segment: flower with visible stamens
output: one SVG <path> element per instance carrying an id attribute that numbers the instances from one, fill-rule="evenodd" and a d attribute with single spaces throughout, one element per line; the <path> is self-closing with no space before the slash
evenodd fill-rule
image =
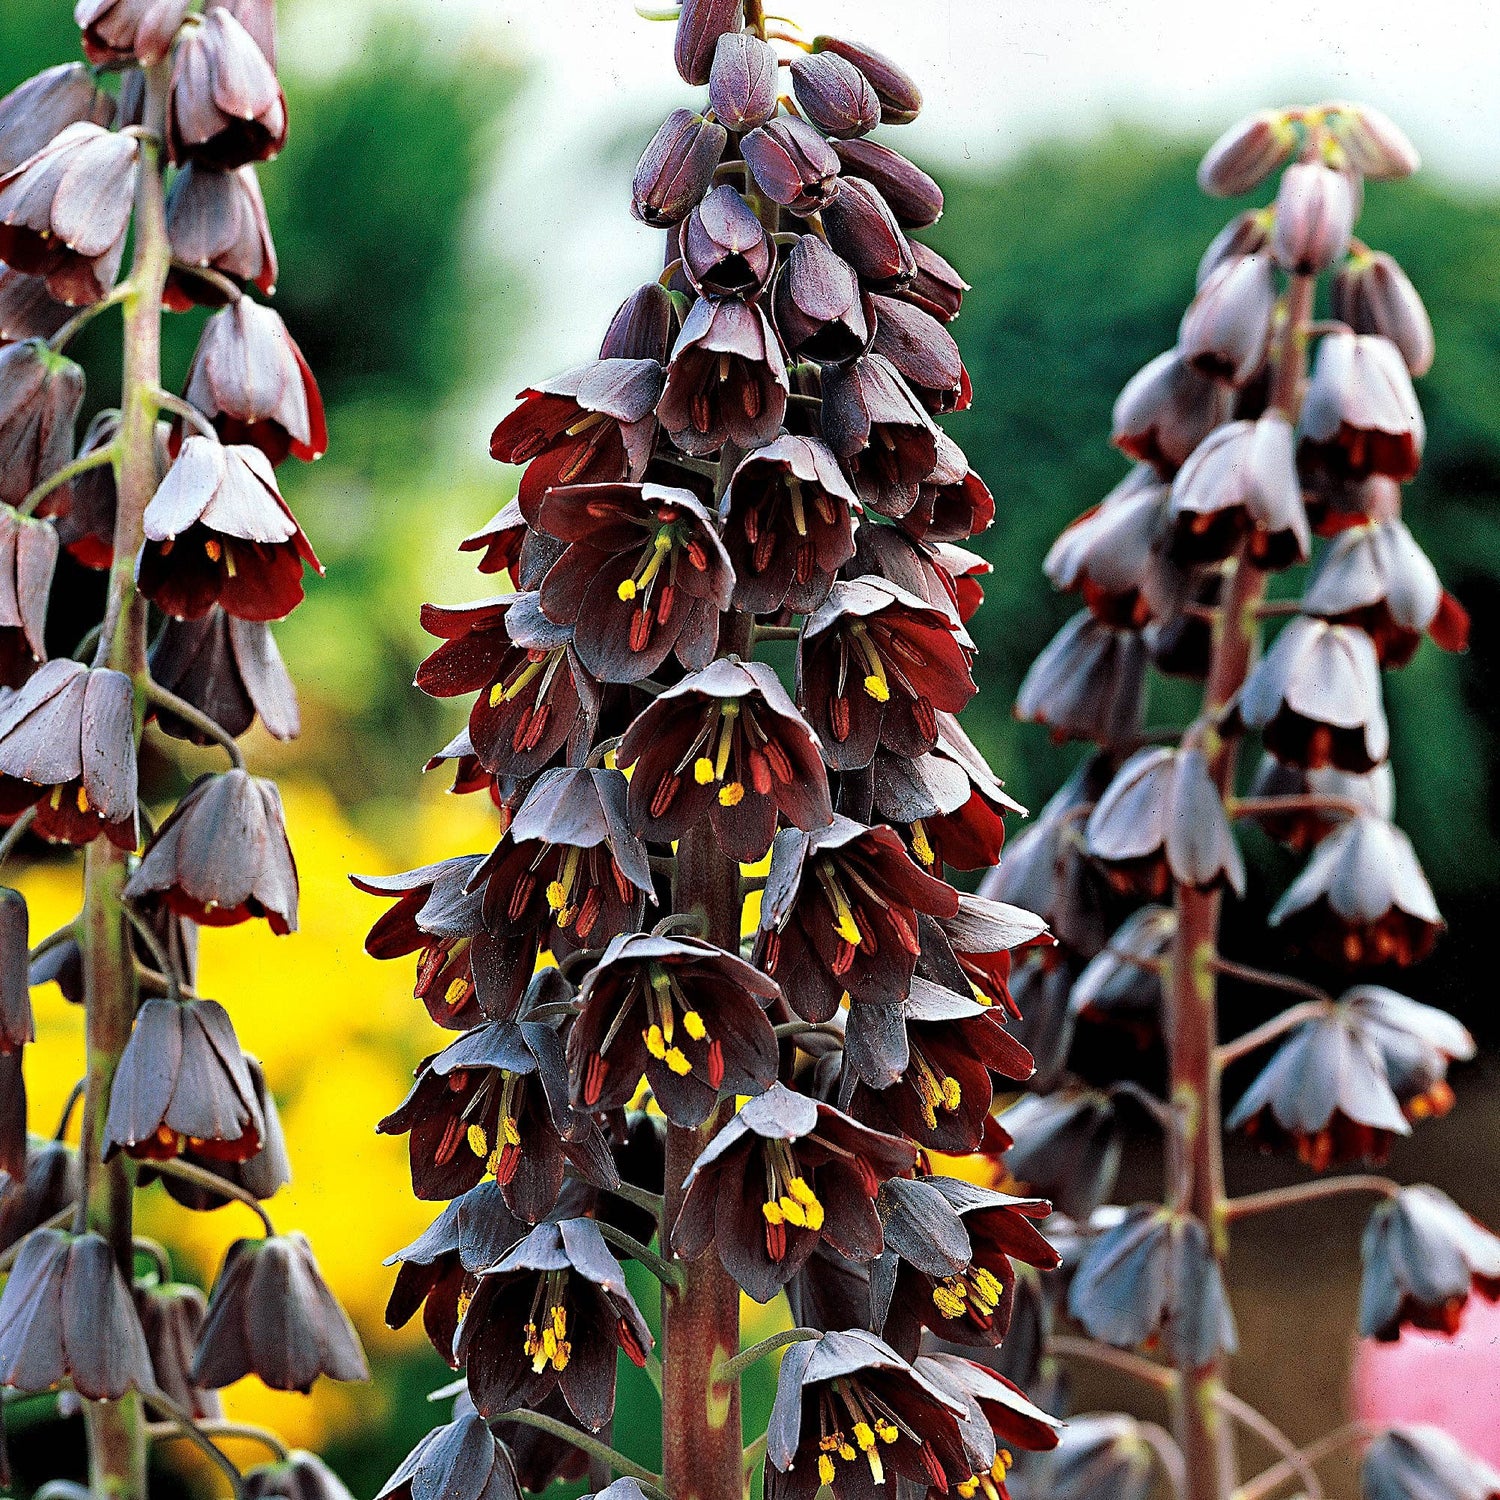
<path id="1" fill-rule="evenodd" d="M 875 1200 L 883 1181 L 913 1169 L 918 1153 L 910 1143 L 860 1125 L 844 1113 L 776 1084 L 744 1105 L 697 1158 L 686 1179 L 683 1204 L 670 1236 L 675 1253 L 694 1261 L 712 1248 L 729 1274 L 755 1301 L 768 1302 L 797 1273 L 821 1240 L 851 1259 L 865 1263 L 881 1253 L 884 1242 Z"/>
<path id="2" fill-rule="evenodd" d="M 623 1351 L 636 1366 L 644 1366 L 654 1341 L 597 1226 L 588 1218 L 542 1223 L 499 1261 L 481 1270 L 479 1286 L 460 1323 L 455 1346 L 456 1359 L 466 1363 L 469 1389 L 477 1410 L 489 1419 L 514 1410 L 534 1409 L 556 1389 L 584 1428 L 597 1433 L 612 1416 L 615 1402 L 616 1352 Z"/>
<path id="3" fill-rule="evenodd" d="M 815 610 L 825 601 L 838 570 L 854 554 L 853 515 L 860 505 L 833 452 L 818 439 L 784 434 L 746 455 L 735 468 L 722 504 L 724 543 L 735 574 L 733 602 L 737 609 L 768 615 L 784 608 L 803 614 Z"/>
<path id="4" fill-rule="evenodd" d="M 783 1358 L 767 1435 L 766 1500 L 812 1500 L 819 1487 L 829 1486 L 836 1500 L 868 1500 L 895 1476 L 900 1487 L 910 1484 L 947 1494 L 972 1472 L 959 1426 L 967 1415 L 964 1403 L 924 1377 L 875 1334 L 857 1330 L 823 1333 L 819 1339 L 794 1345 Z"/>
<path id="5" fill-rule="evenodd" d="M 568 1051 L 571 1097 L 575 1106 L 594 1112 L 625 1108 L 644 1074 L 657 1104 L 674 1124 L 693 1129 L 705 1121 L 721 1095 L 756 1095 L 764 1092 L 777 1078 L 777 1042 L 765 1009 L 782 994 L 775 982 L 735 955 L 693 938 L 630 934 L 614 938 L 584 982 L 579 996 L 582 1008 L 568 1035 Z"/>
<path id="6" fill-rule="evenodd" d="M 1007 1332 L 1016 1277 L 1011 1261 L 1016 1259 L 1044 1270 L 1056 1269 L 1061 1258 L 1032 1222 L 1048 1215 L 1051 1206 L 1043 1199 L 1017 1197 L 953 1178 L 937 1176 L 887 1182 L 879 1204 L 890 1254 L 874 1270 L 872 1283 L 878 1303 L 885 1308 L 883 1336 L 896 1351 L 914 1359 L 926 1328 L 946 1342 L 972 1347 L 996 1347 Z"/>
<path id="7" fill-rule="evenodd" d="M 857 770 L 871 763 L 880 745 L 899 755 L 916 756 L 932 750 L 938 740 L 937 712 L 958 713 L 976 692 L 956 620 L 885 579 L 866 576 L 834 585 L 827 600 L 807 619 L 798 648 L 796 698 L 818 736 L 829 765 L 839 771 Z"/>
<path id="8" fill-rule="evenodd" d="M 657 411 L 662 426 L 684 453 L 700 456 L 715 453 L 728 442 L 741 449 L 752 449 L 774 439 L 785 417 L 790 385 L 780 341 L 761 307 L 730 298 L 700 297 L 689 311 L 673 349 Z"/>
<path id="9" fill-rule="evenodd" d="M 938 429 L 897 369 L 881 354 L 869 353 L 846 366 L 829 366 L 824 370 L 821 433 L 831 449 L 846 463 L 855 491 L 868 507 L 890 518 L 901 518 L 919 502 L 921 486 L 937 468 Z"/>
<path id="10" fill-rule="evenodd" d="M 556 625 L 542 613 L 537 594 L 524 592 L 460 606 L 423 605 L 422 626 L 443 643 L 419 666 L 414 683 L 431 697 L 444 698 L 478 692 L 468 719 L 470 748 L 487 770 L 498 776 L 532 776 L 548 766 L 565 746 L 582 743 L 592 732 L 600 707 L 600 689 L 583 667 L 574 648 L 572 627 Z"/>
<path id="11" fill-rule="evenodd" d="M 634 766 L 628 805 L 632 827 L 645 840 L 662 843 L 677 839 L 707 816 L 725 853 L 743 862 L 759 860 L 771 845 L 779 817 L 808 831 L 827 826 L 834 817 L 827 776 L 816 738 L 772 671 L 766 664 L 723 657 L 664 691 L 634 720 L 617 749 L 616 762 L 622 769 Z"/>
<path id="12" fill-rule="evenodd" d="M 553 486 L 641 479 L 651 457 L 657 434 L 656 406 L 666 379 L 661 365 L 652 359 L 601 359 L 572 369 L 520 392 L 520 406 L 496 426 L 491 437 L 490 453 L 497 461 L 526 466 L 517 495 L 525 520 L 534 526 L 545 492 Z"/>
<path id="13" fill-rule="evenodd" d="M 566 486 L 550 490 L 541 507 L 537 524 L 568 547 L 548 573 L 539 593 L 540 610 L 549 620 L 572 628 L 574 647 L 586 668 L 604 682 L 634 682 L 651 675 L 672 652 L 689 670 L 706 666 L 715 653 L 720 612 L 730 606 L 735 575 L 709 512 L 690 491 L 651 483 Z"/>
<path id="14" fill-rule="evenodd" d="M 813 831 L 783 830 L 774 841 L 753 961 L 770 976 L 796 976 L 795 992 L 787 996 L 799 1016 L 816 1023 L 831 1019 L 843 1002 L 895 1004 L 907 997 L 920 950 L 919 915 L 952 917 L 960 910 L 958 892 L 920 871 L 893 829 L 882 825 L 870 828 L 837 814 L 829 828 Z"/>

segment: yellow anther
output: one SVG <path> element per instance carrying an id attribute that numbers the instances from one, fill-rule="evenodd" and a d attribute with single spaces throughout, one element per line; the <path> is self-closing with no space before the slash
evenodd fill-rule
<path id="1" fill-rule="evenodd" d="M 821 1485 L 831 1485 L 835 1477 L 835 1467 L 832 1459 L 825 1453 L 820 1453 L 817 1462 L 818 1475 Z"/>
<path id="2" fill-rule="evenodd" d="M 960 1106 L 962 1101 L 961 1087 L 958 1080 L 950 1075 L 943 1078 L 941 1085 L 941 1096 L 943 1108 L 950 1112 L 956 1111 Z"/>
<path id="3" fill-rule="evenodd" d="M 501 1134 L 505 1143 L 511 1146 L 519 1146 L 521 1142 L 521 1136 L 517 1119 L 513 1116 L 505 1115 L 500 1123 Z"/>
<path id="4" fill-rule="evenodd" d="M 798 1202 L 809 1206 L 817 1202 L 816 1196 L 804 1177 L 797 1176 L 790 1179 L 787 1185 L 788 1191 Z"/>
<path id="5" fill-rule="evenodd" d="M 946 1318 L 953 1319 L 961 1317 L 966 1309 L 966 1299 L 962 1285 L 951 1278 L 934 1286 L 932 1292 L 932 1299 L 939 1312 Z"/>
<path id="6" fill-rule="evenodd" d="M 841 1433 L 835 1433 L 830 1435 L 826 1434 L 820 1437 L 819 1442 L 820 1452 L 837 1452 L 843 1439 Z"/>
<path id="7" fill-rule="evenodd" d="M 964 1500 L 972 1500 L 978 1491 L 979 1483 L 977 1476 L 972 1476 L 968 1479 L 959 1482 L 956 1487 L 958 1495 Z"/>
<path id="8" fill-rule="evenodd" d="M 804 1207 L 789 1196 L 783 1195 L 778 1202 L 784 1221 L 800 1229 L 808 1226 Z"/>
<path id="9" fill-rule="evenodd" d="M 637 585 L 633 577 L 627 577 L 617 586 L 617 593 L 619 600 L 629 602 L 636 598 L 638 590 Z"/>
<path id="10" fill-rule="evenodd" d="M 559 1304 L 554 1304 L 551 1309 L 551 1325 L 558 1339 L 565 1339 L 567 1331 L 567 1318 L 565 1306 Z"/>
<path id="11" fill-rule="evenodd" d="M 649 1055 L 658 1060 L 665 1060 L 667 1053 L 666 1042 L 661 1027 L 653 1023 L 643 1034 Z"/>
<path id="12" fill-rule="evenodd" d="M 854 1423 L 853 1434 L 860 1450 L 867 1452 L 874 1447 L 876 1440 L 874 1432 L 870 1425 L 862 1420 Z"/>
<path id="13" fill-rule="evenodd" d="M 721 787 L 718 793 L 718 800 L 720 805 L 726 808 L 736 807 L 744 799 L 745 789 L 742 783 L 737 781 L 728 783 Z"/>
<path id="14" fill-rule="evenodd" d="M 897 1427 L 887 1419 L 878 1416 L 874 1424 L 877 1435 L 881 1441 L 887 1444 L 893 1444 L 897 1441 L 899 1434 Z"/>
<path id="15" fill-rule="evenodd" d="M 466 1134 L 467 1142 L 471 1150 L 476 1157 L 483 1159 L 488 1155 L 488 1145 L 486 1133 L 482 1126 L 476 1124 L 469 1127 Z"/>
<path id="16" fill-rule="evenodd" d="M 564 1342 L 559 1344 L 551 1357 L 552 1369 L 559 1372 L 567 1368 L 571 1355 L 571 1343 Z"/>
<path id="17" fill-rule="evenodd" d="M 815 1200 L 810 1204 L 806 1206 L 805 1213 L 808 1228 L 815 1232 L 822 1229 L 824 1221 L 824 1211 L 820 1202 Z"/>
<path id="18" fill-rule="evenodd" d="M 489 707 L 493 709 L 498 707 L 505 698 L 505 688 L 503 682 L 495 682 L 489 691 L 488 700 Z"/>
<path id="19" fill-rule="evenodd" d="M 666 1051 L 664 1059 L 670 1071 L 679 1076 L 685 1076 L 691 1072 L 692 1064 L 680 1048 L 674 1046 Z"/>
<path id="20" fill-rule="evenodd" d="M 929 868 L 934 865 L 936 858 L 935 853 L 922 822 L 917 820 L 912 826 L 912 848 L 920 863 Z"/>
<path id="21" fill-rule="evenodd" d="M 785 1221 L 781 1208 L 778 1203 L 772 1200 L 767 1200 L 762 1207 L 762 1212 L 766 1222 L 774 1226 L 781 1226 Z"/>
<path id="22" fill-rule="evenodd" d="M 709 785 L 715 778 L 713 763 L 706 757 L 699 757 L 694 764 L 694 777 L 697 784 L 702 785 Z"/>
<path id="23" fill-rule="evenodd" d="M 80 784 L 77 790 L 76 797 L 76 805 L 80 813 L 88 813 L 90 806 L 90 802 L 85 788 Z"/>
<path id="24" fill-rule="evenodd" d="M 1007 1474 L 1014 1461 L 1012 1453 L 1007 1449 L 999 1449 L 990 1472 L 995 1479 L 1003 1480 Z"/>
<path id="25" fill-rule="evenodd" d="M 863 680 L 863 688 L 867 695 L 876 702 L 883 704 L 889 702 L 890 698 L 889 686 L 883 678 L 874 674 L 870 674 Z"/>
<path id="26" fill-rule="evenodd" d="M 473 1293 L 468 1291 L 460 1290 L 457 1300 L 457 1320 L 461 1324 L 466 1316 L 469 1307 L 473 1299 Z"/>
<path id="27" fill-rule="evenodd" d="M 684 1027 L 690 1038 L 696 1041 L 702 1041 L 707 1034 L 707 1028 L 700 1014 L 695 1010 L 689 1010 L 684 1013 L 682 1018 Z"/>
<path id="28" fill-rule="evenodd" d="M 445 990 L 444 999 L 445 1003 L 451 1007 L 456 1006 L 466 996 L 468 989 L 468 981 L 462 978 L 455 978 Z"/>
<path id="29" fill-rule="evenodd" d="M 217 563 L 224 553 L 221 543 L 215 538 L 210 537 L 205 541 L 204 550 L 210 561 Z"/>
<path id="30" fill-rule="evenodd" d="M 837 1451 L 840 1458 L 847 1462 L 853 1462 L 857 1456 L 854 1447 L 845 1441 L 841 1441 Z"/>
<path id="31" fill-rule="evenodd" d="M 980 1305 L 983 1311 L 988 1312 L 998 1305 L 1003 1296 L 1003 1287 L 1000 1281 L 989 1271 L 983 1268 L 975 1268 L 971 1277 L 974 1300 Z"/>
<path id="32" fill-rule="evenodd" d="M 568 890 L 560 880 L 555 880 L 549 883 L 546 893 L 549 908 L 554 912 L 560 912 L 566 908 L 568 900 Z"/>

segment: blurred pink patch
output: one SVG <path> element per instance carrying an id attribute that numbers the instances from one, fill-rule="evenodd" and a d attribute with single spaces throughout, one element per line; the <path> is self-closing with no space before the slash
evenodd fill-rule
<path id="1" fill-rule="evenodd" d="M 1494 1416 L 1500 1409 L 1500 1305 L 1471 1295 L 1458 1334 L 1452 1338 L 1410 1330 L 1393 1344 L 1362 1340 L 1356 1350 L 1351 1386 L 1351 1401 L 1355 1416 L 1379 1423 L 1416 1422 L 1436 1424 L 1492 1465 L 1500 1466 L 1500 1427 Z"/>

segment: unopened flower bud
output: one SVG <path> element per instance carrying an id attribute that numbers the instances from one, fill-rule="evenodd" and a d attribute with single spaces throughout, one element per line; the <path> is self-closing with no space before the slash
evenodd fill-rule
<path id="1" fill-rule="evenodd" d="M 687 278 L 701 295 L 753 298 L 763 289 L 774 266 L 775 252 L 766 230 L 739 192 L 725 184 L 709 193 L 687 218 L 682 230 L 682 254 Z"/>
<path id="2" fill-rule="evenodd" d="M 78 0 L 74 10 L 74 22 L 81 28 L 83 51 L 95 66 L 105 68 L 154 65 L 167 56 L 189 9 L 189 0 Z"/>
<path id="3" fill-rule="evenodd" d="M 717 43 L 725 34 L 740 32 L 742 13 L 741 0 L 684 0 L 681 6 L 674 42 L 674 60 L 678 73 L 687 84 L 698 86 L 709 81 Z"/>
<path id="4" fill-rule="evenodd" d="M 873 88 L 881 107 L 880 122 L 884 124 L 906 124 L 916 119 L 922 107 L 922 94 L 915 82 L 900 66 L 874 48 L 832 36 L 820 35 L 813 40 L 813 54 L 834 53 L 853 64 Z"/>
<path id="5" fill-rule="evenodd" d="M 1419 153 L 1403 130 L 1382 112 L 1368 105 L 1342 105 L 1328 109 L 1327 121 L 1347 156 L 1349 163 L 1362 177 L 1372 180 L 1390 180 L 1410 176 L 1420 165 Z"/>
<path id="6" fill-rule="evenodd" d="M 1255 376 L 1263 365 L 1269 341 L 1276 298 L 1275 268 L 1270 256 L 1258 253 L 1225 262 L 1209 276 L 1182 319 L 1177 350 L 1183 359 L 1203 373 L 1240 387 Z"/>
<path id="7" fill-rule="evenodd" d="M 1229 222 L 1212 240 L 1200 260 L 1196 275 L 1196 286 L 1201 289 L 1215 270 L 1228 261 L 1256 254 L 1269 247 L 1272 215 L 1268 210 L 1252 209 L 1245 211 Z"/>
<path id="8" fill-rule="evenodd" d="M 790 353 L 824 363 L 844 363 L 859 356 L 869 347 L 873 322 L 867 296 L 863 295 L 853 268 L 815 235 L 802 236 L 792 249 L 777 280 L 773 301 L 775 324 Z"/>
<path id="9" fill-rule="evenodd" d="M 742 154 L 758 186 L 770 199 L 802 217 L 824 209 L 838 190 L 839 157 L 820 133 L 799 119 L 778 117 L 746 135 L 741 142 Z"/>
<path id="10" fill-rule="evenodd" d="M 906 229 L 922 229 L 936 223 L 943 213 L 944 195 L 935 180 L 900 154 L 869 140 L 837 141 L 834 147 L 846 175 L 863 179 L 877 188 L 901 226 Z"/>
<path id="11" fill-rule="evenodd" d="M 0 173 L 8 173 L 45 147 L 70 125 L 85 122 L 107 127 L 114 118 L 114 102 L 110 95 L 98 87 L 88 69 L 78 62 L 52 67 L 20 84 L 0 100 Z"/>
<path id="12" fill-rule="evenodd" d="M 682 221 L 707 190 L 729 137 L 724 127 L 686 109 L 678 109 L 667 118 L 647 147 L 637 166 L 632 188 L 632 214 L 651 227 L 664 228 Z"/>
<path id="13" fill-rule="evenodd" d="M 648 359 L 664 365 L 669 354 L 673 336 L 674 313 L 670 295 L 659 282 L 649 282 L 641 286 L 624 301 L 614 314 L 600 347 L 600 360 L 627 359 Z"/>
<path id="14" fill-rule="evenodd" d="M 1278 264 L 1288 273 L 1306 275 L 1324 272 L 1347 251 L 1357 209 L 1354 185 L 1349 176 L 1317 162 L 1300 162 L 1286 169 L 1276 199 L 1272 251 Z"/>
<path id="15" fill-rule="evenodd" d="M 1356 333 L 1382 335 L 1397 346 L 1412 376 L 1421 376 L 1431 368 L 1435 350 L 1431 322 L 1419 293 L 1394 258 L 1382 251 L 1359 256 L 1341 267 L 1331 283 L 1333 316 L 1353 328 Z"/>
<path id="16" fill-rule="evenodd" d="M 898 293 L 903 299 L 911 302 L 944 323 L 952 321 L 961 310 L 964 293 L 969 289 L 969 285 L 946 259 L 920 241 L 912 240 L 910 244 L 918 271 L 912 282 Z"/>
<path id="17" fill-rule="evenodd" d="M 1234 197 L 1250 192 L 1291 157 L 1298 140 L 1296 128 L 1282 110 L 1264 110 L 1242 120 L 1228 130 L 1209 148 L 1198 169 L 1198 182 L 1204 192 L 1220 197 Z"/>
<path id="18" fill-rule="evenodd" d="M 790 66 L 797 101 L 809 121 L 832 137 L 847 138 L 865 135 L 880 123 L 881 109 L 879 100 L 871 84 L 853 64 L 832 53 L 799 56 Z"/>
<path id="19" fill-rule="evenodd" d="M 861 280 L 873 290 L 894 291 L 910 284 L 917 272 L 910 243 L 878 188 L 857 178 L 842 178 L 837 196 L 824 208 L 822 218 L 830 246 L 854 267 Z"/>
<path id="20" fill-rule="evenodd" d="M 733 32 L 721 36 L 716 47 L 709 79 L 709 104 L 718 120 L 730 131 L 744 132 L 763 124 L 776 113 L 779 88 L 779 65 L 776 53 L 768 43 L 748 32 Z"/>
<path id="21" fill-rule="evenodd" d="M 275 157 L 284 145 L 288 131 L 285 98 L 269 61 L 244 26 L 224 6 L 212 5 L 201 24 L 186 31 L 175 51 L 166 125 L 172 163 L 180 165 L 192 160 L 227 170 Z"/>

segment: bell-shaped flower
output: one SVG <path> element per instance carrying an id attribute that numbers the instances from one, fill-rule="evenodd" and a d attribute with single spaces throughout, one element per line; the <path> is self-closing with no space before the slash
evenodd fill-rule
<path id="1" fill-rule="evenodd" d="M 1131 458 L 1151 464 L 1163 478 L 1171 478 L 1208 434 L 1229 416 L 1229 393 L 1226 387 L 1187 363 L 1176 350 L 1169 350 L 1149 362 L 1122 388 L 1113 408 L 1112 441 Z"/>
<path id="2" fill-rule="evenodd" d="M 193 705 L 232 737 L 244 735 L 258 718 L 268 734 L 281 742 L 298 737 L 302 723 L 295 689 L 268 623 L 237 619 L 216 606 L 195 620 L 167 619 L 152 644 L 149 657 L 152 681 Z M 163 709 L 156 709 L 156 722 L 164 733 L 199 744 L 209 743 L 203 731 Z"/>
<path id="3" fill-rule="evenodd" d="M 1326 468 L 1333 476 L 1354 479 L 1380 474 L 1402 483 L 1418 473 L 1425 439 L 1425 423 L 1400 349 L 1386 337 L 1335 331 L 1320 340 L 1301 415 L 1303 455 L 1316 467 Z"/>
<path id="4" fill-rule="evenodd" d="M 917 504 L 922 484 L 937 468 L 937 427 L 894 364 L 878 353 L 869 353 L 847 365 L 824 368 L 820 432 L 830 448 L 844 462 L 855 491 L 866 506 L 890 518 L 901 518 Z"/>
<path id="5" fill-rule="evenodd" d="M 1493 1500 L 1500 1495 L 1500 1472 L 1467 1450 L 1445 1430 L 1431 1425 L 1402 1425 L 1381 1434 L 1367 1447 L 1360 1467 L 1360 1489 L 1363 1500 L 1415 1500 L 1419 1497 L 1432 1497 L 1436 1500 Z"/>
<path id="6" fill-rule="evenodd" d="M 268 296 L 274 291 L 278 274 L 278 261 L 257 176 L 252 166 L 228 172 L 191 162 L 175 176 L 166 201 L 166 224 L 174 262 L 163 301 L 180 312 L 195 304 L 217 306 L 226 296 L 221 287 L 193 274 L 193 270 L 207 270 L 257 287 Z"/>
<path id="7" fill-rule="evenodd" d="M 1079 1087 L 1045 1095 L 1026 1095 L 999 1117 L 1003 1128 L 1015 1141 L 1006 1156 L 1006 1169 L 1014 1181 L 1044 1196 L 1075 1221 L 1085 1222 L 1113 1190 L 1121 1155 L 1121 1135 L 1111 1100 L 1105 1095 Z"/>
<path id="8" fill-rule="evenodd" d="M 276 156 L 287 138 L 287 115 L 285 99 L 272 65 L 245 27 L 225 5 L 209 5 L 200 24 L 189 27 L 175 49 L 167 113 L 167 139 L 172 162 L 180 167 L 191 161 L 227 171 Z"/>
<path id="9" fill-rule="evenodd" d="M 447 1500 L 520 1500 L 520 1486 L 513 1461 L 505 1445 L 496 1439 L 487 1423 L 476 1413 L 469 1413 L 426 1434 L 380 1489 L 375 1500 L 424 1500 L 441 1494 Z"/>
<path id="10" fill-rule="evenodd" d="M 1144 723 L 1147 651 L 1139 632 L 1106 626 L 1089 609 L 1072 616 L 1030 666 L 1017 693 L 1014 713 L 1024 721 L 1046 725 L 1055 742 L 1081 738 L 1106 746 L 1125 744 L 1139 735 Z"/>

